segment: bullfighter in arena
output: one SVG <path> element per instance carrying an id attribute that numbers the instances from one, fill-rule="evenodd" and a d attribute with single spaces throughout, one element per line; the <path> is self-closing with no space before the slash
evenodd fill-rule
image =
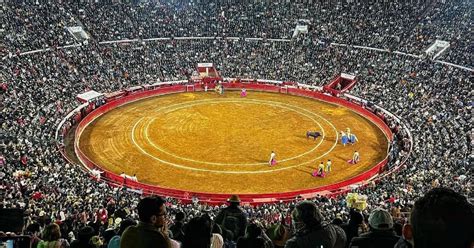
<path id="1" fill-rule="evenodd" d="M 218 87 L 218 93 L 221 95 L 225 94 L 224 93 L 224 87 L 221 82 L 220 84 L 219 82 Z"/>
<path id="2" fill-rule="evenodd" d="M 244 88 L 242 88 L 241 91 L 240 96 L 242 97 L 246 97 L 247 95 L 246 89 Z"/>
<path id="3" fill-rule="evenodd" d="M 328 160 L 326 164 L 326 173 L 327 173 L 331 172 L 331 168 L 332 164 L 331 160 Z"/>
<path id="4" fill-rule="evenodd" d="M 220 83 L 215 86 L 215 90 L 219 95 L 223 95 L 224 93 L 224 88 L 222 84 Z"/>
<path id="5" fill-rule="evenodd" d="M 349 138 L 345 132 L 343 131 L 341 131 L 341 142 L 343 145 L 344 146 L 349 142 Z"/>
<path id="6" fill-rule="evenodd" d="M 273 150 L 270 155 L 269 165 L 272 166 L 276 165 L 277 161 L 276 160 L 276 154 Z"/>
<path id="7" fill-rule="evenodd" d="M 358 139 L 356 135 L 352 133 L 348 136 L 349 144 L 350 142 L 352 146 L 353 145 L 357 142 L 358 142 Z"/>
<path id="8" fill-rule="evenodd" d="M 322 160 L 318 167 L 312 174 L 312 176 L 317 177 L 323 177 L 325 176 L 324 169 L 324 163 Z"/>
<path id="9" fill-rule="evenodd" d="M 347 161 L 352 164 L 357 164 L 360 160 L 360 155 L 358 151 L 355 151 L 351 160 Z"/>

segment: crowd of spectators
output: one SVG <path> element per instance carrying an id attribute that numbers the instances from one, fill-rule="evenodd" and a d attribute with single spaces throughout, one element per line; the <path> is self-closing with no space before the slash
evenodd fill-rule
<path id="1" fill-rule="evenodd" d="M 138 3 L 109 3 L 105 1 L 99 1 L 92 3 L 83 3 L 76 1 L 64 1 L 58 4 L 13 3 L 2 6 L 1 20 L 5 43 L 11 49 L 23 51 L 71 44 L 75 42 L 65 28 L 69 26 L 81 26 L 97 41 L 104 41 L 126 39 L 145 39 L 161 37 L 246 37 L 291 39 L 296 24 L 301 23 L 309 24 L 310 34 L 314 40 L 380 48 L 417 54 L 421 54 L 437 39 L 448 41 L 452 47 L 443 57 L 449 62 L 472 66 L 472 59 L 468 54 L 473 51 L 470 37 L 472 22 L 472 1 L 460 0 L 449 1 L 418 1 L 414 8 L 414 3 L 405 1 L 371 2 L 318 1 L 295 3 L 288 1 L 280 2 L 248 1 L 243 4 L 227 1 L 146 1 Z"/>
<path id="2" fill-rule="evenodd" d="M 79 3 L 49 4 L 12 3 L 1 5 L 0 82 L 1 117 L 0 150 L 1 208 L 21 208 L 26 210 L 27 233 L 36 239 L 40 248 L 55 245 L 82 247 L 79 243 L 105 247 L 104 243 L 120 244 L 120 234 L 135 221 L 150 222 L 140 216 L 140 194 L 92 180 L 81 168 L 64 160 L 57 148 L 54 134 L 59 123 L 77 104 L 74 96 L 89 89 L 106 92 L 159 81 L 185 79 L 198 62 L 209 61 L 214 62 L 221 74 L 229 77 L 258 78 L 292 81 L 322 86 L 342 71 L 358 75 L 359 82 L 351 93 L 378 105 L 401 117 L 413 135 L 413 153 L 402 170 L 354 192 L 368 196 L 366 210 L 359 211 L 349 208 L 344 195 L 332 197 L 317 197 L 297 211 L 299 199 L 293 202 L 234 207 L 240 210 L 247 221 L 244 225 L 227 223 L 221 213 L 222 206 L 210 206 L 197 203 L 185 204 L 176 199 L 166 198 L 160 216 L 176 216 L 176 223 L 170 227 L 173 239 L 182 242 L 183 247 L 211 247 L 260 245 L 255 247 L 304 247 L 297 239 L 313 232 L 323 222 L 332 222 L 334 226 L 324 226 L 325 236 L 344 237 L 344 246 L 348 246 L 351 240 L 366 231 L 394 231 L 399 237 L 407 220 L 403 214 L 413 210 L 416 199 L 432 188 L 447 187 L 472 200 L 472 86 L 473 76 L 471 71 L 435 63 L 427 58 L 417 58 L 385 52 L 329 45 L 333 42 L 382 48 L 420 54 L 436 39 L 448 40 L 452 46 L 441 58 L 468 67 L 472 65 L 472 42 L 470 38 L 472 1 L 427 1 L 414 8 L 410 2 L 401 1 L 351 4 L 319 2 L 313 4 L 258 1 L 244 4 L 195 2 L 191 1 L 167 1 L 150 3 L 83 4 Z M 98 42 L 117 39 L 192 36 L 253 37 L 290 39 L 298 19 L 309 19 L 311 24 L 309 34 L 288 41 L 207 40 L 178 40 L 104 44 Z M 88 44 L 64 49 L 58 47 L 79 43 L 64 27 L 79 25 L 92 35 Z M 315 218 L 304 224 L 300 211 L 311 211 Z M 401 131 L 398 150 L 403 156 L 405 134 Z M 50 51 L 21 55 L 20 53 L 48 47 Z M 386 220 L 381 227 L 370 224 L 376 220 Z M 198 240 L 206 231 L 211 239 Z M 291 219 L 301 221 L 301 226 L 291 224 Z M 157 225 L 161 227 L 171 220 L 161 220 Z M 392 224 L 388 219 L 384 211 L 391 213 Z M 366 242 L 363 236 L 353 242 Z M 391 163 L 401 163 L 397 156 Z M 238 198 L 229 200 L 238 204 Z M 403 236 L 412 239 L 408 232 Z M 342 247 L 332 243 L 330 247 Z"/>
<path id="3" fill-rule="evenodd" d="M 472 40 L 470 37 L 472 30 L 472 2 L 466 1 L 449 2 L 437 1 L 428 7 L 418 19 L 415 26 L 408 34 L 400 45 L 399 51 L 418 54 L 420 50 L 423 50 L 430 46 L 436 39 L 450 42 L 450 49 L 445 53 L 441 55 L 440 60 L 445 60 L 456 64 L 460 64 L 473 67 L 473 60 L 471 55 L 473 48 Z"/>

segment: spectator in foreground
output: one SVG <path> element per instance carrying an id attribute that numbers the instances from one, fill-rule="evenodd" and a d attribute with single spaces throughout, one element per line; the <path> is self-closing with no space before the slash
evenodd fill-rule
<path id="1" fill-rule="evenodd" d="M 262 230 L 261 224 L 253 223 L 247 226 L 245 236 L 239 238 L 237 244 L 237 248 L 272 248 L 273 244 L 269 237 Z"/>
<path id="2" fill-rule="evenodd" d="M 333 248 L 341 248 L 345 247 L 346 241 L 346 236 L 343 230 L 338 226 L 331 224 L 325 224 L 321 222 L 323 218 L 315 203 L 308 201 L 303 201 L 298 203 L 295 209 L 292 213 L 293 223 L 294 221 L 295 235 L 287 241 L 285 248 L 312 248 L 316 247 Z"/>
<path id="3" fill-rule="evenodd" d="M 109 228 L 104 231 L 103 231 L 102 235 L 102 239 L 103 243 L 101 247 L 102 248 L 108 248 L 108 244 L 109 244 L 111 239 L 117 235 L 116 230 L 112 228 Z M 119 247 L 119 243 L 118 241 L 118 245 Z"/>
<path id="4" fill-rule="evenodd" d="M 341 226 L 345 232 L 347 239 L 348 243 L 353 239 L 351 238 L 358 237 L 359 235 L 359 229 L 363 223 L 364 219 L 362 215 L 357 209 L 351 208 L 349 214 L 350 218 L 348 223 L 345 223 L 341 225 Z"/>
<path id="5" fill-rule="evenodd" d="M 181 211 L 177 213 L 176 214 L 174 223 L 170 226 L 170 230 L 172 233 L 172 238 L 176 240 L 182 242 L 184 237 L 184 225 L 185 225 L 184 221 L 185 217 L 185 213 Z"/>
<path id="6" fill-rule="evenodd" d="M 164 204 L 166 202 L 160 197 L 154 196 L 152 197 L 146 197 L 141 199 L 137 207 L 139 218 L 139 222 L 137 225 L 128 227 L 124 232 L 121 239 L 120 246 L 122 248 L 146 248 L 150 247 L 159 248 L 171 248 L 171 242 L 167 234 L 167 228 L 165 218 L 168 213 Z"/>
<path id="7" fill-rule="evenodd" d="M 450 189 L 444 188 L 434 188 L 426 193 L 425 195 L 417 200 L 411 213 L 410 224 L 404 230 L 404 237 L 408 233 L 412 233 L 415 248 L 440 248 L 444 247 L 457 248 L 470 248 L 474 247 L 474 206 L 467 201 L 465 197 Z"/>
<path id="8" fill-rule="evenodd" d="M 39 223 L 35 222 L 31 224 L 26 228 L 26 234 L 31 236 L 31 241 L 30 243 L 31 247 L 36 248 L 38 243 L 42 240 L 37 236 L 40 234 L 40 227 Z"/>
<path id="9" fill-rule="evenodd" d="M 93 228 L 89 226 L 84 226 L 86 227 L 81 228 L 78 233 L 78 239 L 71 242 L 71 248 L 94 248 L 96 247 L 92 244 L 91 239 L 94 235 L 94 230 Z"/>
<path id="10" fill-rule="evenodd" d="M 385 210 L 381 209 L 374 209 L 368 219 L 369 223 L 369 227 L 370 231 L 358 237 L 353 238 L 349 247 L 354 248 L 393 248 L 400 238 L 401 237 L 397 236 L 393 230 L 393 221 L 390 213 Z"/>
<path id="11" fill-rule="evenodd" d="M 285 223 L 285 214 L 282 214 L 280 221 L 280 223 L 276 224 L 275 224 L 266 230 L 266 232 L 267 236 L 271 239 L 273 244 L 275 248 L 283 248 L 290 237 L 290 233 L 289 228 Z"/>
<path id="12" fill-rule="evenodd" d="M 120 223 L 120 227 L 118 233 L 114 236 L 111 239 L 108 243 L 108 248 L 118 248 L 120 247 L 120 243 L 121 237 L 123 233 L 129 226 L 133 226 L 137 224 L 136 223 L 134 220 L 130 219 L 125 219 Z"/>
<path id="13" fill-rule="evenodd" d="M 43 240 L 38 243 L 37 248 L 47 248 L 51 247 L 58 248 L 66 248 L 70 247 L 68 242 L 67 241 L 67 240 L 61 238 L 60 226 L 55 223 L 54 223 L 47 225 L 43 232 Z"/>
<path id="14" fill-rule="evenodd" d="M 222 234 L 222 230 L 219 225 L 215 224 L 214 223 L 212 230 L 211 244 L 211 248 L 223 248 L 224 246 L 224 240 Z"/>
<path id="15" fill-rule="evenodd" d="M 195 217 L 189 221 L 185 229 L 185 233 L 182 245 L 183 248 L 209 248 L 211 245 L 211 241 L 212 233 L 211 235 L 212 226 L 212 222 L 209 216 L 204 215 L 199 217 Z"/>
<path id="16" fill-rule="evenodd" d="M 411 232 L 411 228 L 407 222 L 403 227 L 402 229 L 402 233 L 401 237 L 395 245 L 394 248 L 413 248 L 413 237 Z M 407 232 L 408 228 L 410 228 L 409 231 L 408 230 Z"/>
<path id="17" fill-rule="evenodd" d="M 222 209 L 218 214 L 215 220 L 215 223 L 220 225 L 223 230 L 224 237 L 227 240 L 237 241 L 238 238 L 243 236 L 244 234 L 247 223 L 247 217 L 244 213 L 239 207 L 240 202 L 240 198 L 236 195 L 232 195 L 227 201 L 230 205 L 226 208 Z"/>

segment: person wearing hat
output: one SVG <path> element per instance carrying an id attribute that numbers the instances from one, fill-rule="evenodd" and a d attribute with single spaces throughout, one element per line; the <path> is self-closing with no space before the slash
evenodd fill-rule
<path id="1" fill-rule="evenodd" d="M 244 236 L 246 227 L 248 222 L 246 214 L 239 207 L 240 203 L 240 199 L 238 195 L 232 195 L 227 201 L 229 204 L 229 206 L 225 208 L 220 210 L 214 222 L 219 225 L 223 231 L 223 235 L 226 240 L 237 241 L 238 238 Z"/>
<path id="2" fill-rule="evenodd" d="M 399 241 L 400 237 L 396 235 L 392 228 L 394 224 L 391 216 L 389 212 L 385 210 L 379 208 L 372 211 L 368 219 L 370 231 L 352 239 L 349 247 L 366 248 L 381 248 L 388 247 L 392 248 Z"/>
<path id="3" fill-rule="evenodd" d="M 276 160 L 276 153 L 273 151 L 271 151 L 269 162 L 269 165 L 272 166 L 276 165 L 277 161 Z"/>
<path id="4" fill-rule="evenodd" d="M 269 227 L 266 231 L 267 236 L 268 236 L 273 243 L 274 247 L 277 248 L 283 248 L 290 237 L 290 233 L 289 228 L 285 223 L 285 214 L 281 215 L 280 223 L 274 225 Z"/>

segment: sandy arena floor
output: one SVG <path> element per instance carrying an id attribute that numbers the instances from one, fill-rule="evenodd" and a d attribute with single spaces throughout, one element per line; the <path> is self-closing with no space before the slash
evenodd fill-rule
<path id="1" fill-rule="evenodd" d="M 369 169 L 385 158 L 388 144 L 387 138 L 377 126 L 361 116 L 343 107 L 308 98 L 272 93 L 248 92 L 248 98 L 241 98 L 238 91 L 227 91 L 223 97 L 211 92 L 204 92 L 173 94 L 150 98 L 127 104 L 111 111 L 98 118 L 84 130 L 80 138 L 80 148 L 92 161 L 117 174 L 124 172 L 130 175 L 136 174 L 139 181 L 164 187 L 196 192 L 225 193 L 265 193 L 286 192 L 317 187 L 342 181 Z M 326 178 L 312 178 L 311 173 L 321 161 L 325 162 L 329 159 L 333 160 L 332 171 Z M 356 134 L 360 142 L 356 145 L 343 147 L 340 143 L 339 131 L 349 128 Z M 356 149 L 361 153 L 361 162 L 355 166 L 347 163 Z M 306 138 L 305 133 L 309 130 L 324 132 L 324 136 L 315 140 Z M 272 167 L 267 164 L 271 150 L 276 151 L 278 164 Z"/>

